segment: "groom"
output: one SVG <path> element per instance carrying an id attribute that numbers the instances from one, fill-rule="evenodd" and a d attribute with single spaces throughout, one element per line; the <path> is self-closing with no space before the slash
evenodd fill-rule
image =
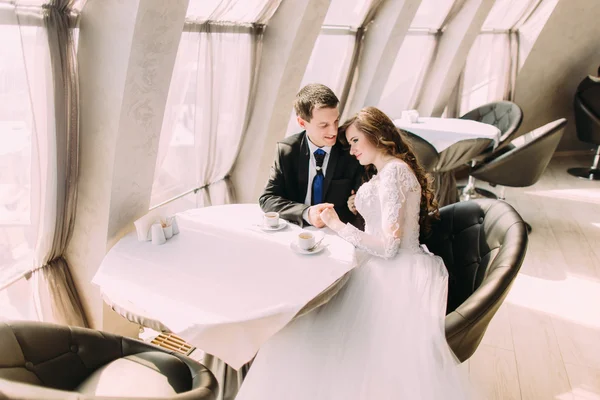
<path id="1" fill-rule="evenodd" d="M 350 211 L 346 202 L 361 184 L 363 169 L 356 159 L 337 141 L 339 119 L 338 100 L 332 90 L 322 84 L 309 84 L 298 92 L 294 105 L 298 123 L 305 131 L 291 136 L 279 142 L 267 185 L 259 199 L 260 206 L 264 212 L 275 211 L 283 218 L 301 226 L 310 225 L 320 228 L 326 226 L 319 215 L 325 208 L 334 207 L 341 220 L 360 226 L 362 218 Z"/>

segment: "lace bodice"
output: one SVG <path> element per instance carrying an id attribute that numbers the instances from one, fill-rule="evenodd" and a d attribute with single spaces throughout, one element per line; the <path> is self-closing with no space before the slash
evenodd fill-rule
<path id="1" fill-rule="evenodd" d="M 419 220 L 421 189 L 418 180 L 408 165 L 400 160 L 392 160 L 381 169 L 372 179 L 361 186 L 358 191 L 355 200 L 355 204 L 358 211 L 365 219 L 365 233 L 350 224 L 346 225 L 338 234 L 353 245 L 375 256 L 386 258 L 393 258 L 397 253 L 399 249 L 406 249 L 419 250 Z"/>

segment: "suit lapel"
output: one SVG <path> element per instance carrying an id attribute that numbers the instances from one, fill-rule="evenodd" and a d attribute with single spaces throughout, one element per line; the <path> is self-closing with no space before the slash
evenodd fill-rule
<path id="1" fill-rule="evenodd" d="M 298 161 L 298 181 L 300 198 L 299 202 L 303 203 L 307 194 L 308 178 L 309 161 L 310 159 L 309 154 L 309 150 L 306 133 L 304 132 L 301 142 Z"/>
<path id="2" fill-rule="evenodd" d="M 330 154 L 324 181 L 323 190 L 323 199 L 325 199 L 327 195 L 328 190 L 335 171 L 336 165 L 340 156 L 340 149 L 337 144 L 332 147 Z"/>

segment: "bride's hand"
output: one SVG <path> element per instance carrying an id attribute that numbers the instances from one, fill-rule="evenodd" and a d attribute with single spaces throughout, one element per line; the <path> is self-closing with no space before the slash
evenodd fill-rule
<path id="1" fill-rule="evenodd" d="M 348 199 L 347 204 L 348 207 L 351 212 L 355 215 L 357 214 L 357 210 L 355 206 L 355 199 L 356 195 L 354 190 L 352 190 L 351 195 Z"/>
<path id="2" fill-rule="evenodd" d="M 332 208 L 327 208 L 321 212 L 320 216 L 322 221 L 330 228 L 336 232 L 342 229 L 345 225 L 340 219 L 336 211 Z"/>

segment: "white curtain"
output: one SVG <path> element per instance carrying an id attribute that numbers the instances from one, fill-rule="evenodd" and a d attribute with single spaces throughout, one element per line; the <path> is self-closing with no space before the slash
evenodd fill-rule
<path id="1" fill-rule="evenodd" d="M 511 47 L 509 35 L 504 33 L 491 33 L 487 34 L 479 34 L 474 43 L 469 53 L 463 74 L 462 91 L 460 101 L 459 116 L 483 104 L 493 101 L 507 98 L 510 84 Z"/>
<path id="2" fill-rule="evenodd" d="M 423 0 L 420 4 L 396 57 L 383 92 L 376 106 L 393 118 L 399 118 L 403 110 L 411 109 L 415 107 L 424 84 L 424 79 L 433 58 L 440 35 L 439 31 L 461 7 L 461 0 Z"/>
<path id="3" fill-rule="evenodd" d="M 519 38 L 519 32 L 523 26 L 538 9 L 542 0 L 497 0 L 483 25 L 482 30 L 469 52 L 462 79 L 459 109 L 459 116 L 479 106 L 489 102 L 501 100 L 511 100 L 513 95 L 515 78 L 518 69 L 519 49 L 524 44 Z"/>
<path id="4" fill-rule="evenodd" d="M 262 35 L 257 28 L 246 26 L 204 24 L 191 27 L 183 33 L 177 57 L 167 103 L 161 136 L 151 203 L 155 205 L 188 191 L 199 188 L 196 205 L 225 204 L 233 200 L 232 193 L 226 178 L 235 161 L 248 118 L 257 66 Z"/>
<path id="5" fill-rule="evenodd" d="M 0 207 L 4 212 L 0 217 L 0 230 L 7 229 L 9 235 L 0 234 L 0 245 L 8 256 L 0 265 L 0 317 L 30 319 L 81 326 L 88 325 L 67 264 L 62 256 L 70 237 L 75 210 L 78 161 L 78 77 L 71 23 L 73 19 L 73 5 L 83 6 L 84 1 L 64 0 L 50 0 L 41 7 L 38 0 L 24 0 L 10 3 L 0 3 L 0 28 L 4 46 L 0 50 L 0 109 L 8 111 L 0 116 L 0 146 L 5 152 L 1 158 L 4 168 L 0 177 L 3 193 L 0 197 Z"/>
<path id="6" fill-rule="evenodd" d="M 532 48 L 542 29 L 548 20 L 559 0 L 537 0 L 536 7 L 530 7 L 528 15 L 521 19 L 517 35 L 518 35 L 518 64 L 515 69 L 520 69 L 527 58 Z"/>
<path id="7" fill-rule="evenodd" d="M 436 42 L 436 36 L 431 34 L 413 34 L 409 33 L 405 38 L 397 55 L 388 79 L 377 107 L 379 108 L 392 118 L 400 118 L 403 110 L 414 108 L 419 91 L 423 84 L 423 79 L 427 70 L 427 67 L 431 62 Z"/>
<path id="8" fill-rule="evenodd" d="M 158 151 L 151 201 L 151 206 L 160 203 L 196 187 L 195 161 L 194 144 L 195 140 L 194 129 L 194 118 L 198 68 L 198 36 L 185 31 L 182 35 L 175 63 L 164 114 Z"/>
<path id="9" fill-rule="evenodd" d="M 55 128 L 53 108 L 52 73 L 46 32 L 42 27 L 41 15 L 19 9 L 13 4 L 0 4 L 0 17 L 5 24 L 0 25 L 0 35 L 2 42 L 0 49 L 0 318 L 5 311 L 15 317 L 16 310 L 30 310 L 29 306 L 17 302 L 22 300 L 21 291 L 12 290 L 2 293 L 2 289 L 23 277 L 26 272 L 43 265 L 52 245 L 56 220 L 56 186 L 57 181 Z M 31 311 L 24 311 L 23 318 L 32 317 Z M 30 291 L 29 282 L 19 285 Z"/>
<path id="10" fill-rule="evenodd" d="M 190 0 L 186 15 L 186 19 L 190 21 L 201 22 L 223 22 L 240 24 L 241 23 L 249 23 L 266 24 L 278 7 L 282 0 Z"/>
<path id="11" fill-rule="evenodd" d="M 238 154 L 252 108 L 264 26 L 280 4 L 281 0 L 253 0 L 249 1 L 231 0 L 192 1 L 188 9 L 187 22 L 180 44 L 168 96 L 161 134 L 151 201 L 153 207 L 166 202 L 170 204 L 169 209 L 174 212 L 184 208 L 231 203 L 235 198 L 228 176 Z"/>
<path id="12" fill-rule="evenodd" d="M 360 55 L 363 27 L 371 21 L 375 9 L 381 4 L 381 0 L 332 0 L 324 20 L 322 29 L 315 43 L 301 82 L 300 88 L 310 83 L 320 83 L 330 88 L 340 100 L 340 110 L 343 114 L 343 107 L 346 102 L 350 92 L 356 66 Z M 286 136 L 298 133 L 301 129 L 297 123 L 297 118 L 293 106 L 291 111 L 286 132 Z"/>
<path id="13" fill-rule="evenodd" d="M 250 105 L 254 96 L 253 91 L 259 55 L 260 44 L 262 40 L 262 32 L 257 32 L 255 28 L 250 29 L 243 27 L 229 27 L 220 31 L 211 31 L 215 28 L 206 24 L 200 31 L 198 71 L 198 87 L 203 88 L 196 93 L 196 124 L 197 184 L 201 188 L 198 199 L 198 206 L 230 203 L 234 200 L 232 190 L 227 177 L 237 157 L 242 137 L 248 122 Z"/>
<path id="14" fill-rule="evenodd" d="M 354 50 L 356 39 L 355 33 L 351 31 L 324 31 L 318 37 L 312 52 L 303 77 L 300 87 L 310 83 L 321 83 L 332 89 L 338 98 L 341 97 L 349 70 Z M 292 108 L 286 134 L 288 136 L 300 132 L 301 129 L 297 123 L 295 111 Z"/>

